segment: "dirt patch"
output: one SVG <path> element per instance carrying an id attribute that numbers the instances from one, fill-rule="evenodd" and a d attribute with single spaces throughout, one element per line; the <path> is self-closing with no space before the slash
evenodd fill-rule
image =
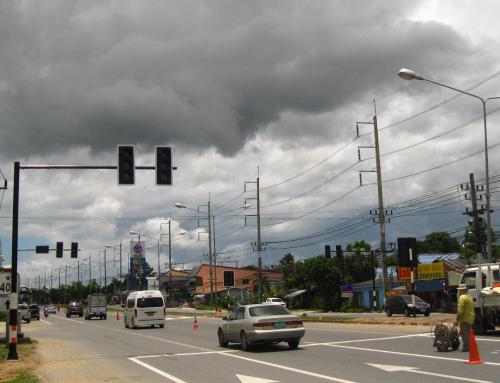
<path id="1" fill-rule="evenodd" d="M 39 364 L 39 358 L 37 352 L 37 343 L 33 340 L 28 342 L 17 345 L 17 351 L 19 360 L 15 361 L 10 361 L 4 360 L 0 361 L 0 368 L 2 372 L 0 378 L 0 382 L 7 382 L 12 380 L 20 374 L 35 370 Z M 3 344 L 1 347 L 5 347 Z M 4 355 L 6 356 L 8 352 Z"/>

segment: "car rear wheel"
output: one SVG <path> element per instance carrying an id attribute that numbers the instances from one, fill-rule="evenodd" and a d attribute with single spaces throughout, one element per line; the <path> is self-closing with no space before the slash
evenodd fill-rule
<path id="1" fill-rule="evenodd" d="M 159 326 L 160 328 L 164 328 L 164 324 L 160 324 Z"/>
<path id="2" fill-rule="evenodd" d="M 219 328 L 218 332 L 218 336 L 219 346 L 222 347 L 227 347 L 228 343 L 224 338 L 224 336 L 223 332 L 221 328 Z"/>
<path id="3" fill-rule="evenodd" d="M 124 318 L 124 322 L 125 328 L 129 328 L 129 326 L 127 322 L 126 318 Z"/>
<path id="4" fill-rule="evenodd" d="M 290 349 L 297 349 L 300 342 L 300 338 L 293 338 L 288 340 L 288 344 Z"/>
<path id="5" fill-rule="evenodd" d="M 244 331 L 242 331 L 240 336 L 241 348 L 243 351 L 247 351 L 249 350 L 249 346 L 248 339 Z"/>
<path id="6" fill-rule="evenodd" d="M 387 317 L 391 317 L 392 315 L 392 313 L 390 309 L 388 309 L 390 308 L 386 309 L 386 313 Z"/>
<path id="7" fill-rule="evenodd" d="M 409 309 L 407 308 L 405 308 L 404 311 L 404 316 L 409 317 L 410 317 L 410 313 L 411 314 Z"/>
<path id="8" fill-rule="evenodd" d="M 428 317 L 430 314 L 429 310 L 428 312 L 427 310 L 424 314 L 425 317 Z"/>
<path id="9" fill-rule="evenodd" d="M 132 327 L 133 329 L 137 329 L 137 327 L 133 318 L 132 319 Z"/>

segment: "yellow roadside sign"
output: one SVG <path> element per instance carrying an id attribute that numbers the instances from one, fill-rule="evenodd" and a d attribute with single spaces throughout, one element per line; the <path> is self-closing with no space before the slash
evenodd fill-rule
<path id="1" fill-rule="evenodd" d="M 426 280 L 441 279 L 445 278 L 444 262 L 435 262 L 437 263 L 425 264 L 418 264 L 418 279 L 422 280 Z"/>

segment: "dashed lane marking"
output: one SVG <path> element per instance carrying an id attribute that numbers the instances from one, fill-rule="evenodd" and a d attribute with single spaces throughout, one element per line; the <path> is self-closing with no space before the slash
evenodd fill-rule
<path id="1" fill-rule="evenodd" d="M 135 358 L 131 357 L 132 358 L 128 358 L 128 359 L 137 364 L 141 365 L 141 366 L 150 370 L 176 383 L 187 383 L 187 382 L 174 376 L 154 367 Z"/>

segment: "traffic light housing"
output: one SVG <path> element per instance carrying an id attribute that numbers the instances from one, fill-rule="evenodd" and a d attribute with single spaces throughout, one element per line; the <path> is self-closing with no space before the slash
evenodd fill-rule
<path id="1" fill-rule="evenodd" d="M 336 258 L 339 260 L 343 260 L 343 253 L 342 246 L 340 245 L 336 245 Z"/>
<path id="2" fill-rule="evenodd" d="M 418 261 L 416 245 L 416 238 L 410 237 L 411 238 L 401 238 L 397 238 L 398 247 L 398 251 L 399 267 L 418 267 Z M 412 256 L 410 260 L 410 249 L 412 254 Z"/>
<path id="3" fill-rule="evenodd" d="M 330 245 L 325 245 L 325 258 L 330 259 L 331 257 L 331 250 Z"/>
<path id="4" fill-rule="evenodd" d="M 78 243 L 76 242 L 72 242 L 71 245 L 71 258 L 77 258 L 78 254 Z"/>
<path id="5" fill-rule="evenodd" d="M 134 150 L 134 146 L 126 145 L 118 145 L 118 184 L 123 185 L 133 185 L 135 182 L 135 173 Z"/>
<path id="6" fill-rule="evenodd" d="M 56 245 L 56 257 L 58 258 L 62 258 L 63 256 L 63 242 L 57 242 Z"/>
<path id="7" fill-rule="evenodd" d="M 172 185 L 172 164 L 171 147 L 156 146 L 156 185 Z"/>

